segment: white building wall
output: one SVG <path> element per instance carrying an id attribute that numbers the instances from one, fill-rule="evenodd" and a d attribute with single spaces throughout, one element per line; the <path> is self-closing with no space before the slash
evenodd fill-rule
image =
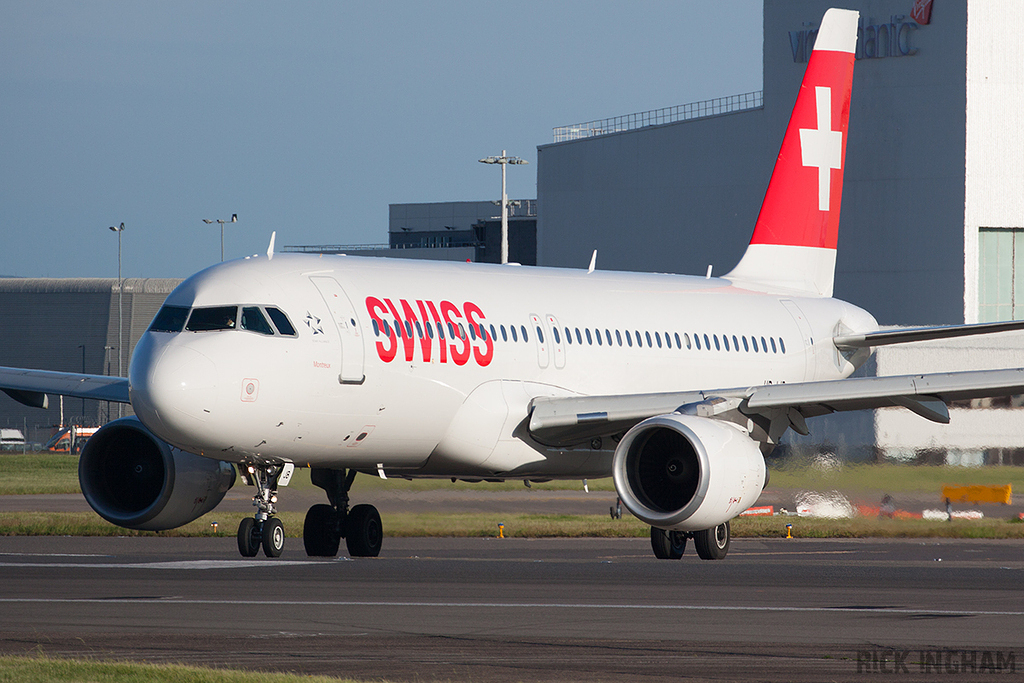
<path id="1" fill-rule="evenodd" d="M 1021 33 L 1024 28 L 1024 3 L 1019 0 L 972 0 L 968 6 L 967 27 L 965 210 L 964 233 L 964 262 L 965 282 L 964 315 L 966 322 L 978 321 L 979 283 L 979 228 L 1024 228 L 1024 43 Z"/>

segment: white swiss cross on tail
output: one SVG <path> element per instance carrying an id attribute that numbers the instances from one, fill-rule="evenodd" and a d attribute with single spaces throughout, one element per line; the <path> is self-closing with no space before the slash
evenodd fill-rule
<path id="1" fill-rule="evenodd" d="M 843 138 L 841 131 L 831 131 L 831 88 L 826 86 L 817 86 L 815 90 L 816 100 L 817 128 L 804 128 L 799 130 L 803 166 L 818 167 L 818 207 L 822 212 L 830 209 L 830 199 L 831 169 L 840 169 L 842 160 Z"/>
<path id="2" fill-rule="evenodd" d="M 830 8 L 823 18 L 816 40 L 749 246 L 739 264 L 725 277 L 744 287 L 764 291 L 832 296 L 848 122 L 857 31 L 858 12 Z"/>

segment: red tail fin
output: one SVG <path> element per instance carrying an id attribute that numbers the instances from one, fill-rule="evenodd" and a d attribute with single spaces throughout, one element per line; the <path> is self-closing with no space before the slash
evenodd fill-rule
<path id="1" fill-rule="evenodd" d="M 739 264 L 725 277 L 764 288 L 793 290 L 827 296 L 831 296 L 837 240 L 858 16 L 856 11 L 829 9 L 824 16 L 748 250 Z"/>

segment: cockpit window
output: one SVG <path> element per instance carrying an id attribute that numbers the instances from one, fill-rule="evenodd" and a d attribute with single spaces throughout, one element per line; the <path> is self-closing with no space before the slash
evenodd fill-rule
<path id="1" fill-rule="evenodd" d="M 236 329 L 237 306 L 223 306 L 221 307 L 199 308 L 194 309 L 188 321 L 186 329 L 195 332 L 206 331 L 227 330 Z"/>
<path id="2" fill-rule="evenodd" d="M 258 307 L 242 307 L 241 329 L 255 332 L 260 334 L 269 335 L 273 335 L 273 330 Z"/>
<path id="3" fill-rule="evenodd" d="M 182 331 L 188 316 L 189 308 L 185 307 L 165 305 L 161 308 L 149 327 L 149 331 L 178 333 Z"/>
<path id="4" fill-rule="evenodd" d="M 288 336 L 295 336 L 296 332 L 286 316 L 280 309 L 272 307 L 267 307 L 266 311 L 277 328 L 280 334 Z"/>

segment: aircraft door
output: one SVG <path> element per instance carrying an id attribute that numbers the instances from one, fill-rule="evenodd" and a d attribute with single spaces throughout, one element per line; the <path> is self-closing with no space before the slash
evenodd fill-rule
<path id="1" fill-rule="evenodd" d="M 364 354 L 363 343 L 354 307 L 342 288 L 334 278 L 326 276 L 311 276 L 310 279 L 317 288 L 325 302 L 330 312 L 341 341 L 341 369 L 338 382 L 345 384 L 361 384 L 364 380 Z"/>
<path id="2" fill-rule="evenodd" d="M 549 364 L 549 353 L 548 346 L 550 333 L 544 329 L 545 325 L 541 318 L 535 314 L 531 314 L 530 317 L 532 332 L 536 339 L 536 345 L 538 357 L 538 363 L 541 368 L 547 368 Z"/>
<path id="3" fill-rule="evenodd" d="M 559 325 L 557 319 L 549 313 L 546 318 L 551 333 L 551 346 L 554 357 L 554 366 L 559 369 L 564 368 L 565 364 L 565 349 L 563 340 L 559 330 Z"/>

